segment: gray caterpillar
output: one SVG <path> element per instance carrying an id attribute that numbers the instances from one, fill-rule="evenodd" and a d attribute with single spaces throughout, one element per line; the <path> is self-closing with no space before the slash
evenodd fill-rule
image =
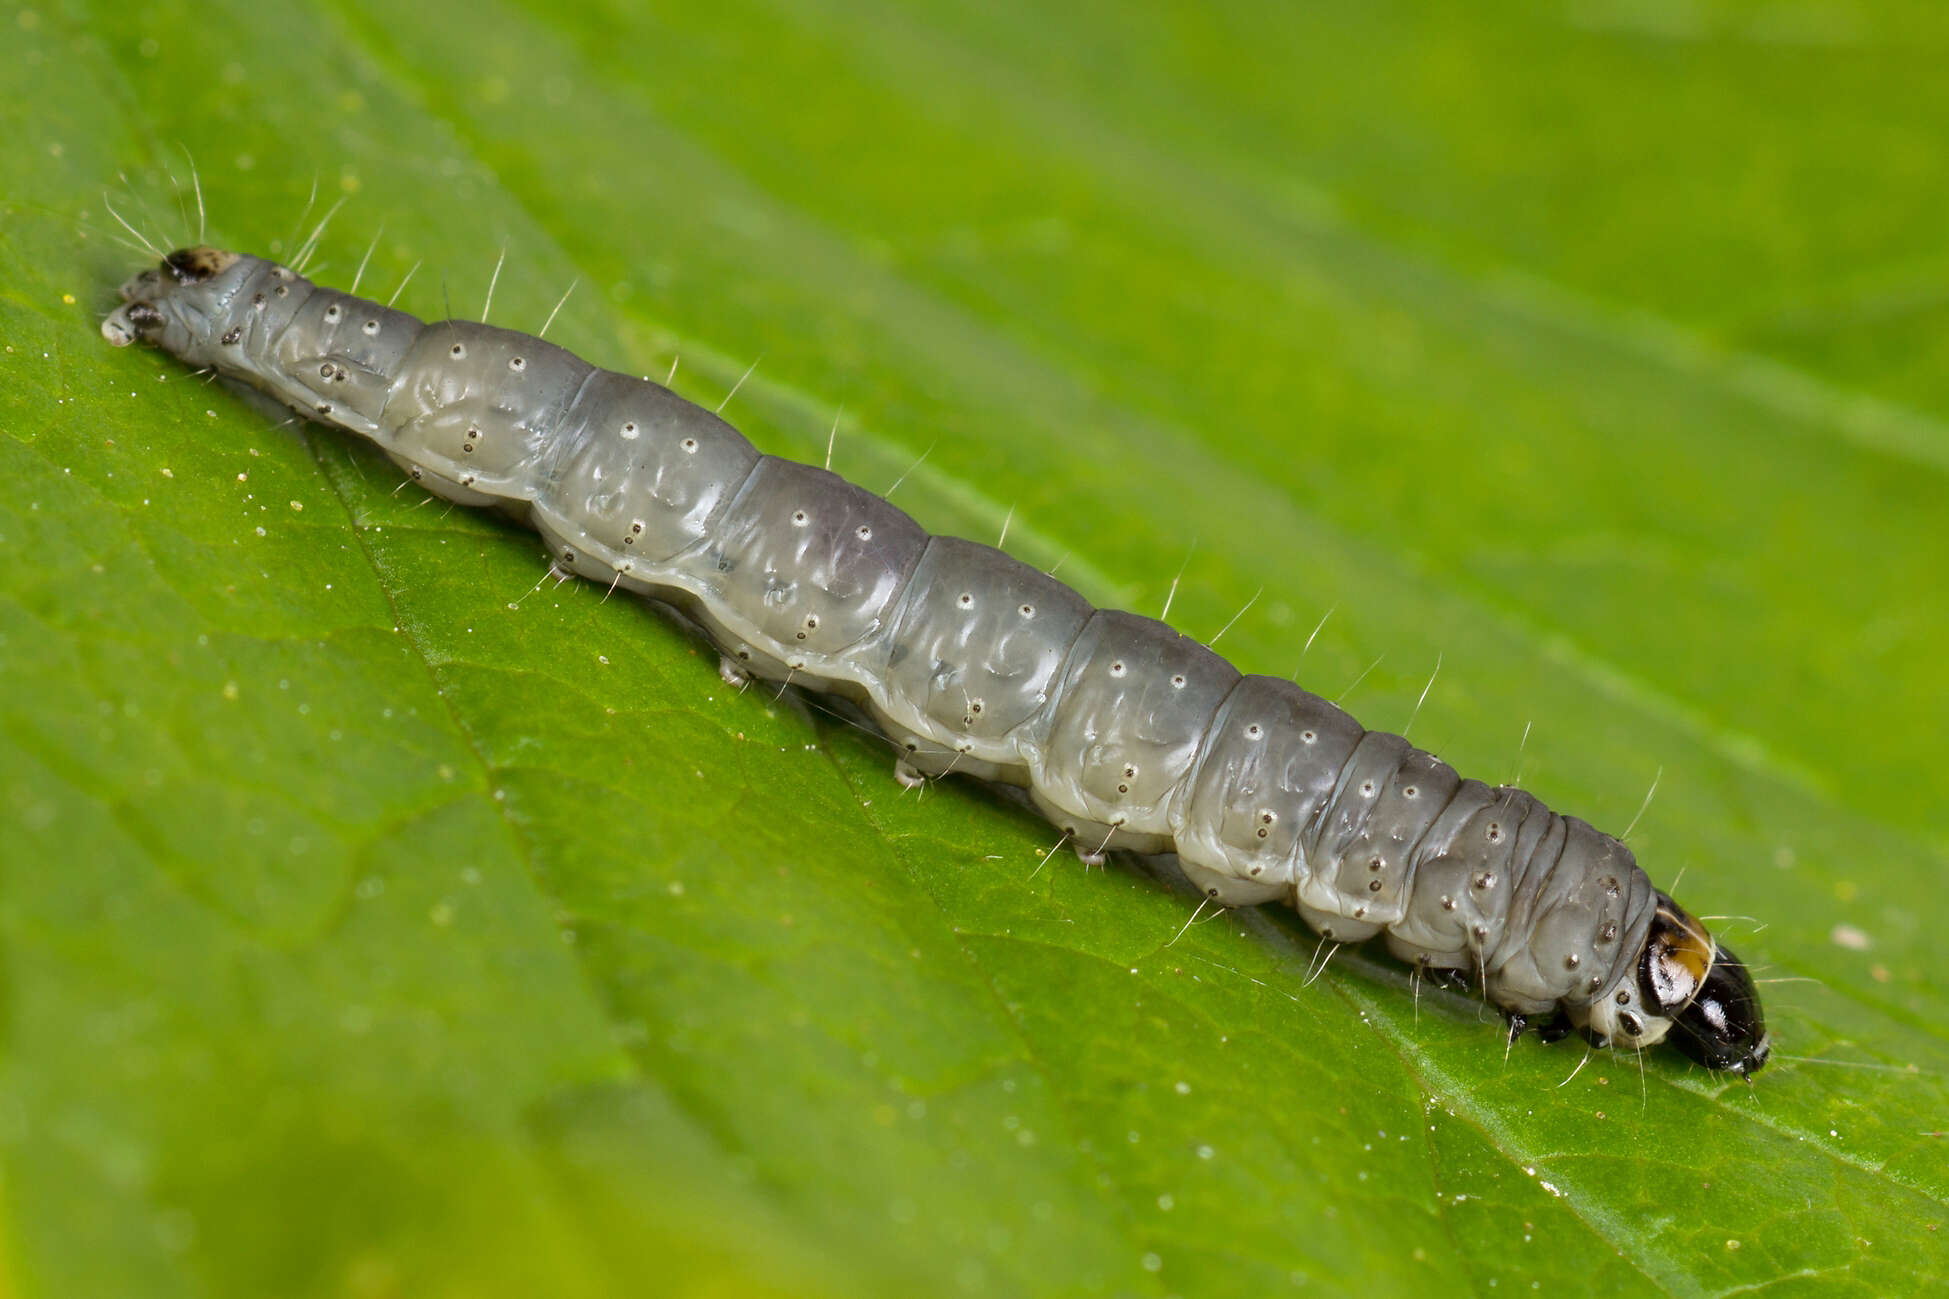
<path id="1" fill-rule="evenodd" d="M 1365 730 L 1344 711 L 1285 680 L 1248 674 L 1158 620 L 1093 607 L 1069 587 L 989 546 L 929 533 L 889 502 L 823 469 L 761 454 L 729 424 L 652 382 L 597 368 L 537 337 L 466 321 L 431 322 L 317 285 L 286 267 L 253 256 L 196 246 L 127 281 L 102 333 L 118 347 L 140 340 L 259 388 L 311 418 L 370 438 L 427 490 L 466 505 L 501 507 L 538 529 L 559 567 L 675 605 L 702 625 L 721 652 L 727 679 L 762 677 L 840 696 L 868 713 L 899 748 L 903 782 L 954 771 L 1016 786 L 1084 852 L 1175 853 L 1186 877 L 1223 906 L 1284 900 L 1327 940 L 1354 943 L 1384 932 L 1390 952 L 1427 974 L 1469 980 L 1508 1016 L 1511 1040 L 1542 1016 L 1545 1041 L 1580 1030 L 1594 1045 L 1639 1048 L 1668 1039 L 1705 1066 L 1750 1076 L 1770 1054 L 1756 988 L 1744 964 L 1649 879 L 1624 844 L 1516 789 L 1469 780 L 1397 735 Z"/>

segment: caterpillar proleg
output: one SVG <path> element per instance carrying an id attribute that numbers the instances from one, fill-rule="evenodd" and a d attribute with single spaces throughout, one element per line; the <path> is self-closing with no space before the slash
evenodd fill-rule
<path id="1" fill-rule="evenodd" d="M 233 252 L 194 246 L 129 279 L 102 333 L 119 347 L 141 340 L 260 389 L 309 418 L 371 439 L 427 490 L 462 504 L 499 507 L 538 529 L 556 567 L 675 606 L 705 628 L 733 677 L 755 676 L 841 697 L 870 716 L 897 747 L 903 780 L 956 772 L 1019 787 L 1080 852 L 1169 853 L 1207 898 L 1228 906 L 1283 901 L 1333 943 L 1383 936 L 1392 954 L 1425 972 L 1470 977 L 1509 1020 L 1512 1037 L 1543 1017 L 1549 1041 L 1579 1030 L 1595 1044 L 1633 1049 L 1667 1040 L 1704 1065 L 1750 1076 L 1770 1054 L 1756 988 L 1743 963 L 1649 878 L 1623 843 L 1517 789 L 1470 780 L 1398 735 L 1366 730 L 1337 706 L 1280 678 L 1242 674 L 1209 648 L 1148 617 L 1093 607 L 1070 587 L 990 546 L 929 533 L 895 505 L 827 470 L 761 453 L 728 423 L 655 383 L 598 368 L 535 336 L 461 320 L 430 322 L 314 283 L 281 264 Z"/>

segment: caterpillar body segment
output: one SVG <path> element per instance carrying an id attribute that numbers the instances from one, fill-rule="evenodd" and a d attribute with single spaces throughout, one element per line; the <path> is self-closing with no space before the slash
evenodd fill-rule
<path id="1" fill-rule="evenodd" d="M 1398 735 L 1365 730 L 1341 709 L 1283 679 L 1243 674 L 1209 648 L 1148 617 L 1092 607 L 1069 587 L 985 544 L 931 535 L 896 505 L 826 470 L 759 453 L 733 426 L 655 383 L 597 368 L 561 348 L 520 332 L 463 321 L 428 322 L 318 285 L 274 262 L 226 251 L 192 247 L 131 278 L 102 331 L 117 346 L 140 340 L 254 386 L 313 419 L 370 438 L 427 490 L 467 505 L 495 505 L 536 527 L 559 568 L 680 607 L 706 629 L 732 673 L 843 695 L 870 715 L 898 748 L 902 778 L 955 772 L 1018 786 L 1081 852 L 1173 853 L 1192 884 L 1223 905 L 1284 901 L 1328 940 L 1353 943 L 1382 934 L 1392 954 L 1424 971 L 1468 975 L 1519 1031 L 1536 1017 L 1554 1016 L 1549 1036 L 1576 1027 L 1597 1043 L 1634 1049 L 1667 1039 L 1709 1067 L 1750 1075 L 1771 1051 L 1755 988 L 1742 963 L 1651 881 L 1622 842 L 1517 790 L 1468 779 Z"/>

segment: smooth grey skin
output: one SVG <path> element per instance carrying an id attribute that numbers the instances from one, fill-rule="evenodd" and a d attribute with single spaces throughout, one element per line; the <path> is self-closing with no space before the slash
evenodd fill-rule
<path id="1" fill-rule="evenodd" d="M 903 778 L 956 771 L 1019 786 L 1086 858 L 1114 848 L 1170 854 L 1206 896 L 1228 906 L 1282 900 L 1337 943 L 1383 934 L 1392 953 L 1419 968 L 1476 972 L 1488 1001 L 1519 1017 L 1561 1010 L 1598 1040 L 1630 1048 L 1660 1040 L 1683 1006 L 1650 1001 L 1638 976 L 1656 914 L 1666 947 L 1709 943 L 1701 926 L 1657 892 L 1624 844 L 1517 791 L 1469 780 L 1399 736 L 1365 730 L 1341 709 L 1285 680 L 1241 674 L 1211 650 L 1151 618 L 1094 608 L 1067 586 L 987 545 L 929 534 L 899 508 L 827 471 L 761 454 L 729 424 L 654 383 L 595 368 L 561 348 L 515 331 L 462 321 L 427 322 L 315 284 L 271 261 L 193 248 L 132 279 L 102 332 L 120 346 L 140 339 L 255 386 L 313 419 L 371 438 L 427 490 L 468 505 L 495 505 L 538 528 L 555 565 L 600 583 L 672 603 L 699 621 L 725 656 L 725 670 L 844 695 L 868 711 L 898 748 Z M 1696 988 L 1720 950 L 1714 943 L 1672 978 Z M 1765 1059 L 1764 1035 L 1743 1058 L 1752 1069 Z"/>

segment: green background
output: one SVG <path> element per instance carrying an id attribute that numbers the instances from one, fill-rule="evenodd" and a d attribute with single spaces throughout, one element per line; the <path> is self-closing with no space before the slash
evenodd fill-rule
<path id="1" fill-rule="evenodd" d="M 0 899 L 0 1238 L 7 1287 L 23 1295 L 1043 1294 L 1902 1293 L 1941 1283 L 1949 1232 L 1943 927 L 1949 438 L 1949 16 L 1937 5 L 1585 1 L 1483 7 L 722 3 L 648 14 L 628 3 L 184 4 L 0 5 Z M 424 315 L 476 315 L 503 249 L 493 320 L 534 330 L 573 281 L 550 338 L 713 405 L 759 360 L 726 412 L 769 451 L 832 463 L 850 476 L 894 498 L 937 531 L 1007 542 L 1098 600 L 1158 613 L 1179 570 L 1173 623 L 1221 643 L 1241 667 L 1300 679 L 1491 781 L 1511 779 L 1615 832 L 1663 777 L 1631 840 L 1648 867 L 1760 968 L 1779 1056 L 1750 1089 L 1662 1052 L 1627 1058 L 1503 1041 L 1468 997 L 1412 989 L 1384 956 L 1344 952 L 1303 987 L 1315 943 L 1287 912 L 1236 913 L 1189 928 L 1187 889 L 1128 860 L 1086 873 L 1039 821 L 964 781 L 902 795 L 880 743 L 800 704 L 725 689 L 707 649 L 639 603 L 548 584 L 534 537 L 403 489 L 385 459 L 337 434 L 275 421 L 147 349 L 111 350 L 96 331 L 134 254 L 102 198 L 160 243 L 195 232 L 185 155 L 199 167 L 213 242 L 289 257 L 309 191 L 349 201 L 322 240 L 320 279 L 344 285 L 377 233 L 365 285 Z"/>

